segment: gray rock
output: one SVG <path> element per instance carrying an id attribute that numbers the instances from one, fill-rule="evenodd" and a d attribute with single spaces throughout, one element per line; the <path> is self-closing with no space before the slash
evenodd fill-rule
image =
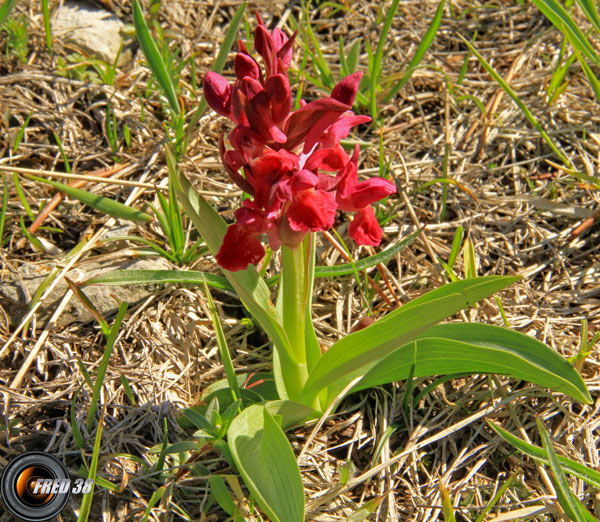
<path id="1" fill-rule="evenodd" d="M 108 228 L 108 230 L 103 234 L 101 243 L 98 246 L 98 250 L 105 252 L 114 252 L 118 250 L 121 250 L 127 247 L 127 242 L 122 240 L 117 240 L 107 241 L 107 240 L 119 237 L 133 235 L 136 228 L 135 224 L 130 221 L 116 219 L 115 224 Z"/>
<path id="2" fill-rule="evenodd" d="M 16 328 L 28 311 L 28 302 L 23 286 L 32 297 L 52 268 L 47 264 L 27 264 L 19 267 L 18 271 L 21 281 L 11 272 L 4 268 L 0 282 L 0 308 L 4 310 L 9 319 L 11 329 Z M 137 284 L 124 286 L 89 286 L 82 288 L 85 294 L 104 317 L 114 313 L 118 310 L 118 302 L 125 301 L 131 305 L 140 302 L 156 292 L 157 285 L 145 285 Z M 108 262 L 82 262 L 66 274 L 70 280 L 81 281 L 114 270 L 163 270 L 173 268 L 164 258 L 152 258 L 120 260 Z M 91 313 L 74 295 L 58 320 L 57 326 L 62 327 L 75 322 L 87 322 L 93 320 Z M 63 279 L 44 300 L 37 313 L 38 320 L 45 322 L 52 314 L 68 290 L 68 286 Z"/>
<path id="3" fill-rule="evenodd" d="M 87 53 L 112 64 L 116 57 L 122 42 L 122 31 L 125 25 L 117 16 L 103 9 L 95 7 L 85 2 L 66 2 L 55 12 L 52 24 L 52 34 L 64 42 L 72 44 Z M 119 58 L 119 66 L 131 59 L 131 51 L 124 49 Z"/>

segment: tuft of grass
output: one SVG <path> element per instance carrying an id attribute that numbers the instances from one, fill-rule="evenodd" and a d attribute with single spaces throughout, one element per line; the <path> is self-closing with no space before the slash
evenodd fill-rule
<path id="1" fill-rule="evenodd" d="M 20 17 L 16 18 L 10 18 L 5 21 L 3 25 L 0 25 L 0 29 L 3 29 L 7 34 L 6 49 L 5 53 L 8 58 L 12 54 L 22 63 L 26 63 L 28 55 L 28 44 L 29 40 L 28 23 L 27 19 L 24 17 Z"/>

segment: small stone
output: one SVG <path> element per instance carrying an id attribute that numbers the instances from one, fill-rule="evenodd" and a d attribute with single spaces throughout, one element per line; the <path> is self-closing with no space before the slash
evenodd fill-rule
<path id="1" fill-rule="evenodd" d="M 52 268 L 49 264 L 24 264 L 17 269 L 21 280 L 5 268 L 0 279 L 0 306 L 8 317 L 11 329 L 15 328 L 25 316 L 28 310 L 28 299 L 23 288 L 32 297 Z M 116 286 L 93 285 L 82 288 L 85 294 L 104 317 L 117 311 L 119 302 L 126 301 L 130 306 L 143 300 L 156 293 L 157 286 L 149 284 L 134 284 L 136 285 Z M 114 270 L 165 270 L 173 268 L 164 258 L 150 257 L 142 259 L 117 260 L 111 263 L 103 262 L 82 262 L 66 274 L 68 278 L 77 282 Z M 74 322 L 87 322 L 93 320 L 93 316 L 76 296 L 72 296 L 67 306 L 58 319 L 57 326 L 63 327 Z M 45 298 L 37 312 L 37 318 L 43 322 L 48 320 L 68 290 L 67 283 L 63 280 L 58 283 L 49 296 Z"/>
<path id="2" fill-rule="evenodd" d="M 105 10 L 84 2 L 65 2 L 55 13 L 52 25 L 52 34 L 64 42 L 72 44 L 87 53 L 110 64 L 114 63 L 122 42 L 122 31 L 126 25 L 117 16 Z M 131 51 L 124 49 L 120 55 L 118 65 L 122 65 L 131 59 Z"/>

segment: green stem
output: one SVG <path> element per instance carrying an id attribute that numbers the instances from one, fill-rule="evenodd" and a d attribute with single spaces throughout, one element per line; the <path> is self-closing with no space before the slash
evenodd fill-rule
<path id="1" fill-rule="evenodd" d="M 283 325 L 290 342 L 295 361 L 290 361 L 285 357 L 281 359 L 282 372 L 289 398 L 296 401 L 308 377 L 305 330 L 306 326 L 306 309 L 308 302 L 308 277 L 304 243 L 301 243 L 297 248 L 282 246 L 282 315 Z"/>

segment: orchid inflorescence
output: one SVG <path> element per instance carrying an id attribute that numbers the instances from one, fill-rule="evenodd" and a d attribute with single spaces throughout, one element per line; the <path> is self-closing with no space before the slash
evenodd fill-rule
<path id="1" fill-rule="evenodd" d="M 299 109 L 292 111 L 292 95 L 287 74 L 292 58 L 292 46 L 296 35 L 289 38 L 277 27 L 270 33 L 257 12 L 259 24 L 254 34 L 254 48 L 263 59 L 264 73 L 241 40 L 234 64 L 236 80 L 233 86 L 219 73 L 207 72 L 204 82 L 204 96 L 210 107 L 237 124 L 228 136 L 229 149 L 223 134 L 220 140 L 220 152 L 223 163 L 233 182 L 251 196 L 235 212 L 236 222 L 229 227 L 216 258 L 221 267 L 231 271 L 243 270 L 250 264 L 256 264 L 266 255 L 259 236 L 265 233 L 272 249 L 277 250 L 282 244 L 292 248 L 298 246 L 309 231 L 326 231 L 334 224 L 336 209 L 356 213 L 349 227 L 349 234 L 358 245 L 379 246 L 382 234 L 371 204 L 395 192 L 394 183 L 379 177 L 359 182 L 357 172 L 358 144 L 350 157 L 340 144 L 354 126 L 371 121 L 369 116 L 355 115 L 351 110 L 362 74 L 358 72 L 344 78 L 335 87 L 330 96 L 309 102 L 301 100 Z"/>

